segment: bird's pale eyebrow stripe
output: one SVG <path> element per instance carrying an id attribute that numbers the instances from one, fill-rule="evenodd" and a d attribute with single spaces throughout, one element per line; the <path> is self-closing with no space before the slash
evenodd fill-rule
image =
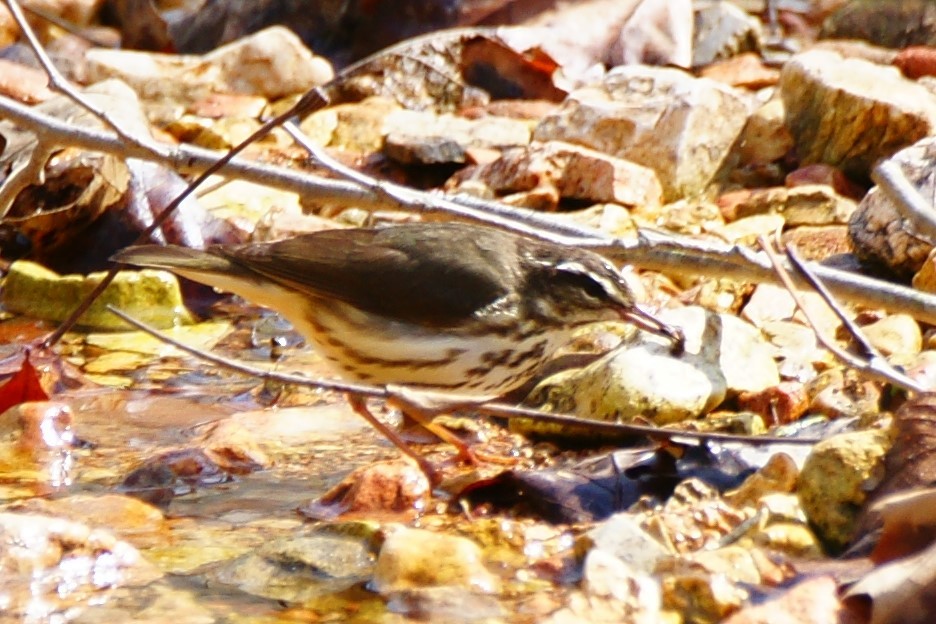
<path id="1" fill-rule="evenodd" d="M 612 281 L 588 271 L 584 266 L 578 263 L 573 263 L 563 263 L 562 267 L 579 273 L 584 276 L 589 278 L 600 284 L 608 295 L 612 295 L 619 291 L 620 287 Z"/>

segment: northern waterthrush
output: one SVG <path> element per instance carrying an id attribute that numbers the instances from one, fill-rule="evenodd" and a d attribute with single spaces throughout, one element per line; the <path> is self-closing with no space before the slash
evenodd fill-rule
<path id="1" fill-rule="evenodd" d="M 632 292 L 613 265 L 596 253 L 530 238 L 487 227 L 455 223 L 415 223 L 375 229 L 341 229 L 322 231 L 272 243 L 215 246 L 203 251 L 174 246 L 143 246 L 127 248 L 113 257 L 118 262 L 168 270 L 278 311 L 347 379 L 373 384 L 390 384 L 451 395 L 458 400 L 481 401 L 496 398 L 524 384 L 579 325 L 623 318 L 681 344 L 681 334 L 636 307 Z M 352 402 L 356 409 L 376 424 L 361 400 Z"/>

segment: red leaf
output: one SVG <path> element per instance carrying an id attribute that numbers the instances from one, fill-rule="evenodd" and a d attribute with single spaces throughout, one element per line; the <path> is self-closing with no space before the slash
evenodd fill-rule
<path id="1" fill-rule="evenodd" d="M 30 401 L 48 400 L 49 396 L 41 385 L 38 373 L 31 363 L 27 352 L 20 368 L 4 385 L 0 386 L 0 414 L 18 404 Z"/>

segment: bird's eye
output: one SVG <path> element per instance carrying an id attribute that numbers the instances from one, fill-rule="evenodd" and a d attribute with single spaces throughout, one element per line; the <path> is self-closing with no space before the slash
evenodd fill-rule
<path id="1" fill-rule="evenodd" d="M 595 298 L 603 298 L 607 295 L 605 287 L 599 282 L 587 275 L 581 275 L 580 278 L 581 286 L 584 292 L 588 295 Z"/>

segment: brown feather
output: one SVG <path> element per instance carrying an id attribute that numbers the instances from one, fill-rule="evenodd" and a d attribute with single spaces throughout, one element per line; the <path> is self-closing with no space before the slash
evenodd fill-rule
<path id="1" fill-rule="evenodd" d="M 243 245 L 210 248 L 210 252 L 280 283 L 305 293 L 337 299 L 374 314 L 423 326 L 451 326 L 465 320 L 507 294 L 522 276 L 514 254 L 519 237 L 495 229 L 451 223 L 434 225 L 430 231 L 424 224 L 402 225 L 380 229 L 350 229 L 320 231 L 265 245 Z"/>

